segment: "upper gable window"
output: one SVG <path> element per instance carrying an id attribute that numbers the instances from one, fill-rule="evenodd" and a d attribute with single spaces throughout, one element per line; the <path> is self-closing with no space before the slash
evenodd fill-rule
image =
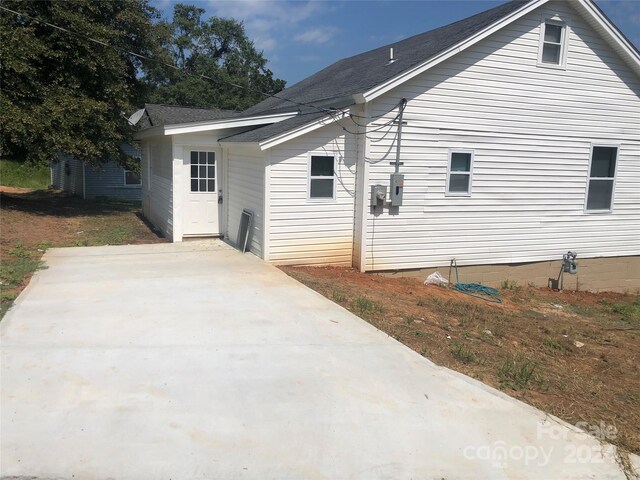
<path id="1" fill-rule="evenodd" d="M 542 33 L 539 57 L 539 63 L 544 65 L 557 66 L 564 66 L 566 50 L 567 36 L 567 28 L 565 24 L 553 21 L 545 21 L 542 25 Z"/>

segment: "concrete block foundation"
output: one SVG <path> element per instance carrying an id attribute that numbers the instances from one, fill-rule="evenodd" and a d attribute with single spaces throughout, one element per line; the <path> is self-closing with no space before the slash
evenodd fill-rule
<path id="1" fill-rule="evenodd" d="M 576 275 L 564 274 L 564 290 L 599 292 L 607 291 L 636 294 L 640 294 L 640 256 L 623 256 L 625 257 L 578 258 L 578 271 Z M 522 286 L 546 287 L 550 285 L 550 280 L 558 278 L 562 261 L 560 260 L 527 263 L 462 266 L 458 267 L 460 282 L 475 282 L 494 287 L 500 288 L 505 281 L 514 282 Z M 447 279 L 449 275 L 449 265 L 439 267 L 391 272 L 379 272 L 384 275 L 421 278 L 423 280 L 433 272 L 438 271 Z M 455 272 L 451 271 L 451 281 L 455 283 Z"/>

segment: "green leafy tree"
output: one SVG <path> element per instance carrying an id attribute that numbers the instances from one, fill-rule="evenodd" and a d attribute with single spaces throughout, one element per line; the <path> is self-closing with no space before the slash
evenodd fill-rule
<path id="1" fill-rule="evenodd" d="M 273 78 L 273 74 L 267 67 L 267 60 L 247 36 L 242 23 L 232 19 L 213 17 L 203 21 L 204 9 L 189 5 L 177 4 L 174 9 L 172 22 L 168 26 L 168 36 L 165 42 L 165 51 L 170 63 L 176 65 L 181 71 L 164 66 L 158 62 L 148 66 L 145 79 L 149 88 L 149 97 L 150 102 L 192 106 L 242 110 L 266 98 L 261 92 L 273 94 L 282 90 L 286 83 L 282 80 Z M 203 79 L 197 75 L 204 75 L 214 80 Z"/>
<path id="2" fill-rule="evenodd" d="M 0 11 L 0 147 L 2 155 L 37 162 L 45 162 L 64 152 L 91 163 L 110 158 L 127 161 L 118 145 L 130 138 L 132 131 L 125 117 L 142 102 L 146 86 L 140 79 L 141 59 L 123 52 L 130 51 L 153 56 L 167 28 L 161 24 L 153 25 L 158 13 L 144 0 L 111 0 L 107 1 L 77 0 L 56 1 L 4 0 L 0 5 L 23 14 L 17 15 L 4 11 Z M 33 19 L 59 26 L 82 35 L 75 35 L 44 24 Z M 118 50 L 87 40 L 84 36 L 115 46 Z"/>

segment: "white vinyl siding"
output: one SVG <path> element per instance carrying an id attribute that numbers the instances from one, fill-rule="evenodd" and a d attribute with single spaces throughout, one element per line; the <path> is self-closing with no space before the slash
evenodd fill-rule
<path id="1" fill-rule="evenodd" d="M 254 213 L 253 224 L 252 241 L 249 250 L 260 257 L 264 257 L 263 249 L 264 241 L 264 184 L 265 158 L 263 152 L 240 149 L 230 149 L 228 156 L 228 185 L 224 200 L 227 204 L 227 223 L 228 227 L 226 237 L 235 244 L 237 240 L 240 221 L 243 209 L 249 209 Z"/>
<path id="2" fill-rule="evenodd" d="M 511 24 L 474 46 L 374 101 L 370 115 L 377 116 L 394 108 L 403 96 L 408 99 L 402 136 L 402 171 L 405 175 L 404 202 L 397 214 L 366 215 L 366 270 L 444 266 L 454 257 L 462 264 L 508 263 L 560 259 L 563 251 L 574 250 L 582 257 L 640 255 L 640 81 L 635 74 L 580 17 L 568 3 L 553 2 Z M 619 144 L 615 189 L 615 207 L 609 215 L 591 215 L 585 212 L 591 145 Z M 559 18 L 571 29 L 571 43 L 565 69 L 537 68 L 541 18 Z M 453 147 L 474 150 L 473 196 L 459 198 L 446 196 L 448 150 Z M 385 131 L 371 133 L 369 184 L 388 184 L 395 145 L 393 131 L 384 139 Z M 394 117 L 396 111 L 375 122 L 381 123 Z"/>
<path id="3" fill-rule="evenodd" d="M 270 215 L 269 234 L 269 261 L 280 264 L 328 264 L 351 265 L 354 221 L 355 172 L 356 138 L 349 134 L 346 140 L 341 127 L 332 124 L 273 148 L 270 153 L 270 181 L 269 204 Z M 310 155 L 335 156 L 335 199 L 331 201 L 308 201 L 308 180 Z"/>
<path id="4" fill-rule="evenodd" d="M 165 236 L 171 239 L 173 234 L 173 199 L 172 172 L 173 154 L 171 137 L 159 137 L 144 141 L 141 148 L 142 164 L 141 168 L 143 192 L 143 213 L 148 220 L 162 231 Z"/>

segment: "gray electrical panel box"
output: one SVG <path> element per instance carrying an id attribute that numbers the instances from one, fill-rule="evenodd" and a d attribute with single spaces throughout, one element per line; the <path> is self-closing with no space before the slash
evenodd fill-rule
<path id="1" fill-rule="evenodd" d="M 403 174 L 395 173 L 391 174 L 390 181 L 390 206 L 401 206 L 403 202 L 404 176 Z"/>
<path id="2" fill-rule="evenodd" d="M 371 185 L 371 196 L 370 205 L 374 207 L 384 207 L 386 199 L 387 189 L 386 185 Z"/>

